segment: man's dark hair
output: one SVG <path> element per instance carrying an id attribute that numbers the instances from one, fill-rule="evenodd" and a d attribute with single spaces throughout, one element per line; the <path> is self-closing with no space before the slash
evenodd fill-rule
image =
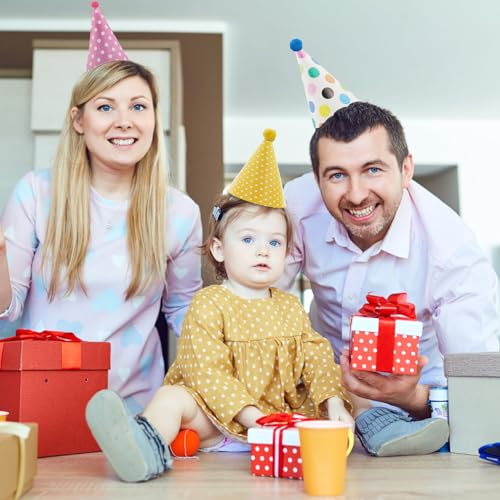
<path id="1" fill-rule="evenodd" d="M 319 127 L 312 136 L 310 143 L 310 154 L 313 171 L 317 179 L 319 175 L 318 143 L 320 138 L 325 137 L 340 142 L 349 143 L 365 132 L 381 126 L 386 130 L 389 140 L 389 151 L 394 154 L 401 170 L 404 160 L 409 154 L 403 127 L 397 118 L 389 111 L 372 104 L 358 101 L 338 110 Z"/>

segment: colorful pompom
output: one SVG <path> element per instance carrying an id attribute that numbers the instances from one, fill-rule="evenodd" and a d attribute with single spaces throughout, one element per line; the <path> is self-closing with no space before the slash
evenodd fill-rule
<path id="1" fill-rule="evenodd" d="M 291 50 L 295 52 L 301 51 L 303 47 L 302 40 L 297 38 L 295 38 L 291 40 L 289 45 Z"/>

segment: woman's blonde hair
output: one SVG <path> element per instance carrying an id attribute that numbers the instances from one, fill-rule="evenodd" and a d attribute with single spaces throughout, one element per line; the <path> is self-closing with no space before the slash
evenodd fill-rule
<path id="1" fill-rule="evenodd" d="M 53 167 L 50 210 L 43 251 L 42 268 L 50 270 L 48 293 L 49 300 L 53 300 L 61 285 L 65 283 L 67 296 L 78 285 L 86 292 L 82 274 L 83 266 L 87 253 L 90 236 L 90 194 L 91 176 L 90 165 L 84 136 L 77 133 L 73 126 L 72 108 L 77 107 L 79 113 L 83 112 L 85 104 L 100 93 L 127 78 L 138 76 L 148 84 L 152 95 L 155 114 L 155 128 L 150 149 L 137 165 L 132 180 L 127 221 L 127 239 L 131 277 L 125 296 L 128 299 L 142 292 L 159 279 L 165 283 L 166 255 L 165 219 L 167 182 L 168 175 L 163 135 L 160 118 L 158 85 L 153 74 L 143 66 L 130 61 L 116 61 L 101 65 L 83 75 L 75 85 L 61 135 Z"/>
<path id="2" fill-rule="evenodd" d="M 228 225 L 239 217 L 249 206 L 258 207 L 256 215 L 268 213 L 272 211 L 277 211 L 283 215 L 286 225 L 286 244 L 288 252 L 292 238 L 292 225 L 286 209 L 282 208 L 272 208 L 254 204 L 243 200 L 228 194 L 223 194 L 216 199 L 209 222 L 208 235 L 201 247 L 202 254 L 206 256 L 211 265 L 213 266 L 215 277 L 219 281 L 227 279 L 227 275 L 224 262 L 220 262 L 215 259 L 211 251 L 212 242 L 215 238 L 222 241 Z"/>

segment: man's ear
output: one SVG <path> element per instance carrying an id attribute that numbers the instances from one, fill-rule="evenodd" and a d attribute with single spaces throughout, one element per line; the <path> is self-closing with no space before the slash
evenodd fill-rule
<path id="1" fill-rule="evenodd" d="M 404 159 L 402 167 L 402 188 L 406 188 L 409 186 L 414 174 L 414 164 L 412 155 L 408 153 L 408 156 Z"/>
<path id="2" fill-rule="evenodd" d="M 319 179 L 318 175 L 313 171 L 313 176 L 315 180 L 318 187 L 320 186 Z"/>
<path id="3" fill-rule="evenodd" d="M 74 130 L 79 134 L 83 134 L 83 128 L 81 124 L 82 113 L 80 109 L 77 107 L 72 107 L 70 111 L 70 113 Z"/>
<path id="4" fill-rule="evenodd" d="M 214 259 L 218 262 L 223 262 L 224 260 L 224 255 L 222 243 L 218 238 L 213 238 L 213 239 L 210 246 L 210 251 Z"/>

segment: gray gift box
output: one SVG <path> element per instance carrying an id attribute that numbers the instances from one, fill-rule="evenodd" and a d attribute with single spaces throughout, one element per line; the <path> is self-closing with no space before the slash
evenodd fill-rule
<path id="1" fill-rule="evenodd" d="M 444 361 L 445 374 L 448 379 L 449 418 L 450 432 L 450 452 L 477 455 L 479 447 L 487 443 L 500 441 L 500 352 L 493 353 L 466 353 L 446 354 Z"/>

